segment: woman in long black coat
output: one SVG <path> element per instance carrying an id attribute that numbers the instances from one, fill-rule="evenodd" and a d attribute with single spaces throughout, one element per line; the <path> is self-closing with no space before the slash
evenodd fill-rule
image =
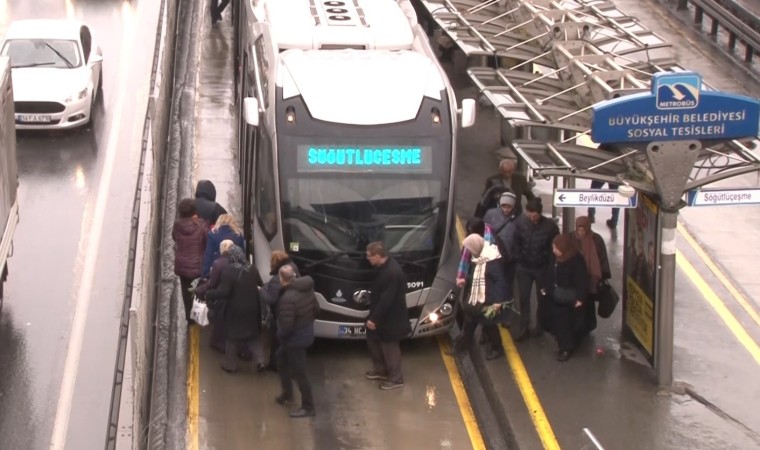
<path id="1" fill-rule="evenodd" d="M 588 299 L 588 288 L 589 284 L 587 267 L 584 259 L 577 248 L 575 239 L 568 234 L 564 233 L 555 237 L 553 241 L 553 254 L 545 278 L 545 286 L 539 291 L 545 296 L 543 312 L 543 322 L 549 331 L 556 339 L 558 346 L 558 361 L 567 361 L 580 341 L 588 332 L 587 326 L 584 322 L 587 308 L 594 308 L 593 300 Z"/>
<path id="2" fill-rule="evenodd" d="M 254 359 L 259 369 L 264 368 L 263 351 L 260 338 L 261 334 L 261 302 L 259 296 L 259 287 L 263 284 L 257 268 L 248 262 L 242 249 L 232 245 L 227 254 L 230 263 L 222 270 L 220 284 L 206 293 L 206 297 L 210 300 L 224 300 L 224 307 L 221 313 L 221 320 L 226 332 L 225 359 L 221 367 L 228 372 L 237 372 L 237 354 L 238 346 L 242 344 L 251 346 Z"/>

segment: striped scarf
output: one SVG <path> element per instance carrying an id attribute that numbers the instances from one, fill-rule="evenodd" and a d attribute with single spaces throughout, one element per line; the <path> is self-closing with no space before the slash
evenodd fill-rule
<path id="1" fill-rule="evenodd" d="M 486 291 L 486 279 L 485 275 L 486 269 L 486 264 L 491 261 L 501 258 L 501 256 L 496 245 L 486 242 L 481 252 L 479 257 L 473 257 L 472 261 L 475 265 L 468 303 L 472 305 L 478 305 L 485 303 Z"/>

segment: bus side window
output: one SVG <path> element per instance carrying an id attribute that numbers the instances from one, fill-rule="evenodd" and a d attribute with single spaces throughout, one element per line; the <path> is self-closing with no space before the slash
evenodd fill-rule
<path id="1" fill-rule="evenodd" d="M 277 230 L 276 200 L 275 193 L 275 186 L 273 160 L 273 150 L 270 138 L 267 134 L 265 128 L 259 128 L 258 138 L 259 144 L 257 151 L 256 171 L 257 171 L 256 181 L 255 198 L 252 199 L 255 203 L 254 207 L 261 227 L 267 239 L 271 241 Z"/>

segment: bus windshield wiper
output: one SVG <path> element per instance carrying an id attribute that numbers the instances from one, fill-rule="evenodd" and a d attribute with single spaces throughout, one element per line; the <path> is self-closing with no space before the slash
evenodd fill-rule
<path id="1" fill-rule="evenodd" d="M 333 261 L 343 256 L 350 256 L 355 257 L 360 256 L 364 256 L 364 252 L 348 251 L 343 251 L 331 255 L 323 259 L 314 261 L 304 267 L 308 272 L 314 268 Z"/>
<path id="2" fill-rule="evenodd" d="M 56 63 L 52 61 L 48 61 L 46 62 L 38 62 L 26 64 L 12 65 L 11 68 L 26 68 L 42 66 L 50 65 L 54 65 Z"/>
<path id="3" fill-rule="evenodd" d="M 51 50 L 60 58 L 65 62 L 69 69 L 70 68 L 74 68 L 74 66 L 72 62 L 68 59 L 59 51 L 47 42 L 45 42 L 45 46 L 49 48 Z"/>

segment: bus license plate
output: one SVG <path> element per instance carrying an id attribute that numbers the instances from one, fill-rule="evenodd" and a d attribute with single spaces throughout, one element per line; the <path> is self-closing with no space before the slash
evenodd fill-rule
<path id="1" fill-rule="evenodd" d="M 36 123 L 47 123 L 51 122 L 51 115 L 23 114 L 18 114 L 17 118 L 19 122 Z"/>
<path id="2" fill-rule="evenodd" d="M 340 337 L 357 337 L 366 335 L 366 330 L 365 326 L 352 326 L 340 325 L 338 332 Z"/>

